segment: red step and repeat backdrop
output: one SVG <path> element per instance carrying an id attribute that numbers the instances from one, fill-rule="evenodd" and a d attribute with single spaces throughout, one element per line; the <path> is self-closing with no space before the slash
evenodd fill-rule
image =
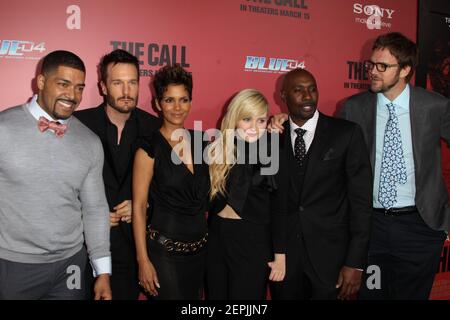
<path id="1" fill-rule="evenodd" d="M 416 40 L 418 0 L 170 0 L 94 0 L 17 0 L 0 2 L 0 81 L 1 95 L 0 110 L 23 103 L 34 93 L 37 61 L 52 50 L 63 49 L 75 52 L 85 61 L 87 68 L 86 88 L 80 108 L 94 107 L 102 102 L 97 85 L 97 65 L 101 56 L 116 48 L 128 50 L 139 58 L 141 71 L 140 107 L 152 113 L 149 83 L 154 72 L 164 64 L 179 63 L 192 73 L 194 80 L 193 107 L 187 122 L 188 127 L 194 127 L 194 121 L 202 120 L 202 130 L 217 126 L 218 120 L 230 98 L 242 88 L 256 88 L 265 94 L 270 103 L 272 114 L 282 110 L 279 94 L 282 74 L 299 66 L 307 68 L 316 76 L 320 92 L 319 110 L 332 115 L 344 98 L 368 87 L 367 75 L 362 68 L 363 61 L 369 57 L 372 42 L 380 34 L 397 30 Z M 438 298 L 450 298 L 450 282 L 440 277 Z M 448 251 L 444 251 L 445 261 L 441 275 L 446 275 Z"/>

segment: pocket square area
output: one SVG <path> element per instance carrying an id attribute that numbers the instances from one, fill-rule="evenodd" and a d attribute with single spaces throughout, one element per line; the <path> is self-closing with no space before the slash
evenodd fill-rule
<path id="1" fill-rule="evenodd" d="M 323 161 L 325 161 L 333 159 L 336 157 L 335 154 L 334 150 L 335 149 L 331 148 L 325 152 L 322 158 Z"/>

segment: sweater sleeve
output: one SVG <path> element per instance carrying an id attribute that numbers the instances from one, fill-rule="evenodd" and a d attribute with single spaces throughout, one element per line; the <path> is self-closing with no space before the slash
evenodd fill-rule
<path id="1" fill-rule="evenodd" d="M 88 253 L 91 263 L 95 260 L 106 257 L 110 260 L 110 242 L 109 209 L 106 198 L 102 173 L 104 158 L 103 148 L 98 138 L 94 145 L 93 154 L 93 161 L 82 185 L 79 195 L 82 207 L 82 216 L 84 235 Z"/>

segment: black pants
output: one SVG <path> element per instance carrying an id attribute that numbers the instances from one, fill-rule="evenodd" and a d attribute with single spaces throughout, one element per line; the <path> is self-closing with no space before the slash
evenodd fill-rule
<path id="1" fill-rule="evenodd" d="M 36 300 L 40 299 L 47 300 L 81 300 L 85 298 L 85 289 L 84 274 L 87 257 L 86 251 L 84 248 L 71 257 L 63 260 L 51 263 L 21 263 L 0 259 L 0 300 Z"/>
<path id="2" fill-rule="evenodd" d="M 298 225 L 289 237 L 286 253 L 286 275 L 284 281 L 280 282 L 273 282 L 270 287 L 271 293 L 272 300 L 336 300 L 339 291 L 335 288 L 335 283 L 324 283 L 317 275 L 308 256 L 300 230 Z"/>
<path id="3" fill-rule="evenodd" d="M 194 254 L 186 254 L 173 252 L 169 252 L 160 244 L 150 239 L 147 242 L 149 257 L 156 270 L 160 286 L 160 288 L 157 288 L 158 296 L 154 297 L 149 297 L 149 299 L 164 300 L 200 300 L 203 294 L 205 275 L 205 265 L 206 247 L 204 247 Z"/>
<path id="4" fill-rule="evenodd" d="M 268 262 L 272 259 L 270 235 L 268 226 L 258 225 L 245 220 L 233 219 L 226 219 L 216 216 L 212 218 L 210 227 L 208 244 L 207 265 L 207 298 L 213 300 L 223 300 L 227 299 L 238 300 L 263 300 L 266 296 L 268 276 L 269 274 Z"/>
<path id="5" fill-rule="evenodd" d="M 379 281 L 381 287 L 376 285 L 375 273 L 366 274 L 360 292 L 360 299 L 382 299 L 421 300 L 428 299 L 437 270 L 445 236 L 444 231 L 435 231 L 428 227 L 417 212 L 406 215 L 396 216 L 388 216 L 374 211 L 373 224 L 369 249 L 369 265 L 378 266 L 381 272 Z M 370 288 L 366 285 L 369 279 Z"/>
<path id="6" fill-rule="evenodd" d="M 135 248 L 130 235 L 118 227 L 113 227 L 110 235 L 111 243 L 112 269 L 111 283 L 112 295 L 114 300 L 137 300 L 139 295 L 140 290 L 138 282 L 137 265 L 135 254 Z M 127 224 L 119 227 L 131 227 L 131 225 Z"/>
<path id="7" fill-rule="evenodd" d="M 135 249 L 131 239 L 131 234 L 124 228 L 131 228 L 130 224 L 110 228 L 110 245 L 112 264 L 112 273 L 110 280 L 113 300 L 137 300 L 140 292 L 139 282 L 137 272 L 137 264 L 135 254 Z M 87 299 L 93 299 L 94 295 L 93 288 L 95 281 L 92 274 L 92 268 L 89 262 L 86 269 L 86 278 L 88 290 L 87 293 Z"/>

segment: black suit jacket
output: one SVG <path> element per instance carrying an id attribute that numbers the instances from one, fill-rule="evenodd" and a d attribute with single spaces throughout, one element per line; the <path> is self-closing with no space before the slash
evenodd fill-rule
<path id="1" fill-rule="evenodd" d="M 92 131 L 99 136 L 103 146 L 105 156 L 104 159 L 103 176 L 106 195 L 111 213 L 116 205 L 126 200 L 132 199 L 132 168 L 134 156 L 129 160 L 128 169 L 125 175 L 120 180 L 112 155 L 113 154 L 107 140 L 107 117 L 104 104 L 99 105 L 101 106 L 77 111 L 73 114 Z M 134 113 L 137 125 L 137 133 L 138 137 L 149 135 L 155 130 L 159 129 L 161 123 L 160 119 L 136 107 Z M 132 232 L 130 224 L 120 222 L 119 226 L 130 241 L 132 240 Z M 137 147 L 135 140 L 133 150 L 135 151 Z"/>
<path id="2" fill-rule="evenodd" d="M 356 268 L 364 268 L 367 262 L 367 256 L 372 210 L 372 176 L 368 152 L 364 140 L 362 132 L 359 126 L 348 121 L 329 117 L 320 113 L 314 139 L 308 152 L 308 160 L 303 185 L 300 189 L 294 174 L 290 174 L 290 181 L 289 192 L 293 192 L 294 198 L 299 200 L 295 203 L 288 203 L 288 241 L 294 237 L 301 236 L 312 264 L 319 278 L 330 284 L 335 284 L 338 278 L 339 272 L 344 265 Z M 298 170 L 298 166 L 293 155 L 289 121 L 285 121 L 285 129 L 281 138 L 281 147 L 286 153 L 287 164 L 291 171 Z"/>
<path id="3" fill-rule="evenodd" d="M 425 90 L 419 87 L 410 87 L 410 116 L 414 163 L 416 188 L 415 203 L 421 216 L 428 226 L 436 230 L 450 230 L 450 209 L 448 203 L 448 192 L 442 175 L 441 156 L 441 137 L 450 147 L 450 100 L 436 93 Z M 350 97 L 345 103 L 340 115 L 344 118 L 356 122 L 362 127 L 367 145 L 370 151 L 372 170 L 375 164 L 376 111 L 377 101 L 377 95 L 370 92 L 365 92 Z"/>

